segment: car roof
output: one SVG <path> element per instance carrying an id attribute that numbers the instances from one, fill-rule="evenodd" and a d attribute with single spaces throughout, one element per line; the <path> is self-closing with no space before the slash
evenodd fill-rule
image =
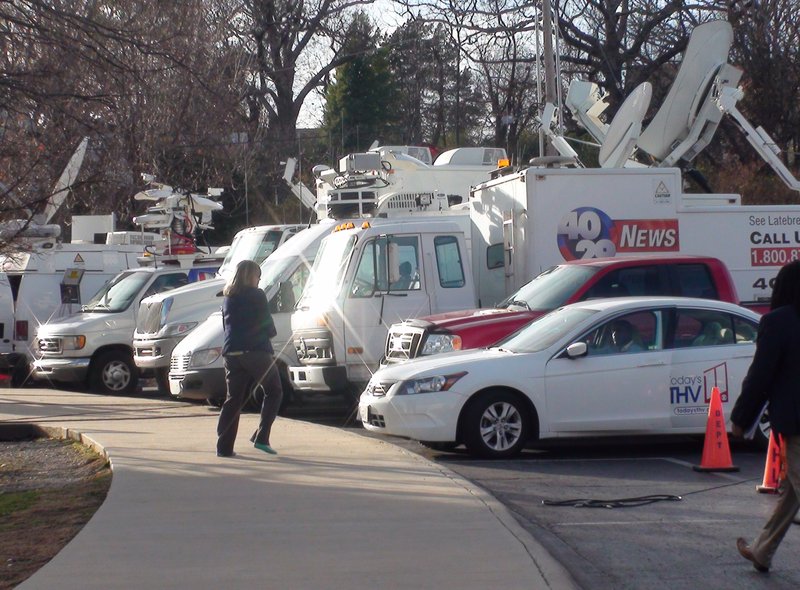
<path id="1" fill-rule="evenodd" d="M 563 307 L 592 309 L 600 311 L 609 311 L 633 309 L 639 307 L 691 307 L 709 309 L 717 309 L 755 317 L 759 317 L 758 313 L 733 303 L 710 299 L 670 296 L 630 296 L 628 297 L 621 297 L 593 299 L 571 304 Z"/>

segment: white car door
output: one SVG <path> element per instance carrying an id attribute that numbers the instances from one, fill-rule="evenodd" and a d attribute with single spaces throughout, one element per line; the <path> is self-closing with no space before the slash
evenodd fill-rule
<path id="1" fill-rule="evenodd" d="M 754 340 L 758 325 L 752 320 L 716 310 L 679 308 L 675 312 L 674 324 L 675 328 L 672 346 L 672 358 L 669 379 L 669 393 L 671 425 L 676 431 L 701 433 L 705 431 L 712 388 L 718 386 L 726 420 L 729 420 L 733 404 L 741 390 L 742 381 L 751 363 L 755 348 Z"/>
<path id="2" fill-rule="evenodd" d="M 623 315 L 604 321 L 579 339 L 587 342 L 588 351 L 586 356 L 574 359 L 559 355 L 549 361 L 545 373 L 545 386 L 547 402 L 547 427 L 554 433 L 573 434 L 588 432 L 598 433 L 664 431 L 670 427 L 668 382 L 670 351 L 664 349 L 665 312 L 661 310 L 647 310 Z"/>

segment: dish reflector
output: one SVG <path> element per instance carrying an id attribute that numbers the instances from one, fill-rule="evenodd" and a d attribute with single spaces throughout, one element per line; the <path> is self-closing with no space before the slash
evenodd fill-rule
<path id="1" fill-rule="evenodd" d="M 652 95 L 652 85 L 648 82 L 644 82 L 635 88 L 633 92 L 626 98 L 609 126 L 599 153 L 599 162 L 602 168 L 614 168 L 623 167 L 632 154 L 640 134 L 643 120 L 649 106 Z"/>

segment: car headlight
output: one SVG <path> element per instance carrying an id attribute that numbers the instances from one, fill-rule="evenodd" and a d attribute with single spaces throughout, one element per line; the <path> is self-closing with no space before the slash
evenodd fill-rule
<path id="1" fill-rule="evenodd" d="M 397 392 L 397 395 L 412 395 L 445 391 L 449 390 L 458 380 L 468 373 L 464 371 L 455 374 L 440 376 L 427 377 L 409 380 L 402 382 Z"/>
<path id="2" fill-rule="evenodd" d="M 62 350 L 80 350 L 84 348 L 86 343 L 86 337 L 83 335 L 78 335 L 74 336 L 64 336 L 61 338 L 62 342 Z"/>
<path id="3" fill-rule="evenodd" d="M 197 322 L 181 322 L 177 323 L 169 324 L 162 328 L 162 336 L 170 336 L 179 335 L 189 331 L 194 328 L 197 324 Z"/>
<path id="4" fill-rule="evenodd" d="M 191 358 L 189 365 L 191 367 L 198 367 L 210 365 L 218 359 L 222 352 L 222 347 L 213 347 L 215 348 L 203 349 L 193 352 Z"/>
<path id="5" fill-rule="evenodd" d="M 422 348 L 421 355 L 430 355 L 458 350 L 462 349 L 462 340 L 459 335 L 451 334 L 429 334 Z"/>

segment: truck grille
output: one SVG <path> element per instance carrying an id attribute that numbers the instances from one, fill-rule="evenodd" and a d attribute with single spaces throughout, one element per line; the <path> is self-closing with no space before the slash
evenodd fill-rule
<path id="1" fill-rule="evenodd" d="M 160 330 L 160 326 L 163 299 L 156 302 L 143 302 L 141 303 L 137 319 L 136 330 L 139 334 L 155 334 Z"/>
<path id="2" fill-rule="evenodd" d="M 424 329 L 409 326 L 402 323 L 392 327 L 387 337 L 385 349 L 385 362 L 388 364 L 406 361 L 419 356 L 419 350 L 421 341 L 424 334 Z"/>
<path id="3" fill-rule="evenodd" d="M 296 332 L 293 341 L 299 362 L 305 365 L 331 365 L 335 364 L 332 339 L 331 334 L 327 331 L 308 331 L 304 332 Z"/>
<path id="4" fill-rule="evenodd" d="M 62 353 L 61 338 L 38 338 L 38 348 L 39 352 L 46 353 Z"/>

